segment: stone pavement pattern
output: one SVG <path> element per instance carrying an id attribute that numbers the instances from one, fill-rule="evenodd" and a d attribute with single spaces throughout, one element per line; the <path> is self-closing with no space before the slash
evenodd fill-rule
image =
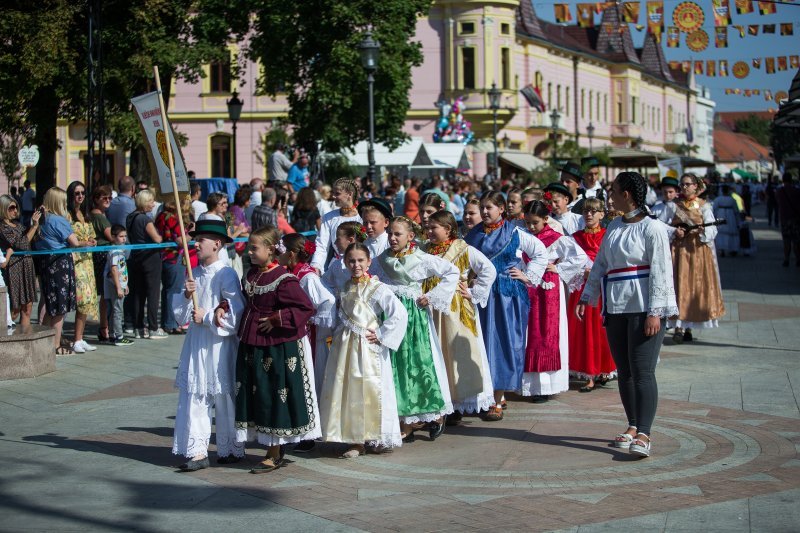
<path id="1" fill-rule="evenodd" d="M 251 447 L 246 463 L 181 475 L 173 469 L 181 461 L 170 453 L 176 397 L 172 386 L 181 340 L 139 341 L 130 348 L 101 348 L 95 353 L 59 358 L 57 372 L 35 379 L 0 383 L 0 531 L 47 530 L 238 531 L 278 527 L 283 531 L 451 531 L 503 529 L 514 531 L 596 531 L 645 528 L 656 531 L 800 531 L 800 347 L 800 268 L 780 268 L 780 241 L 775 230 L 757 229 L 758 257 L 720 259 L 728 316 L 717 330 L 699 333 L 697 342 L 677 346 L 666 340 L 658 372 L 661 400 L 653 437 L 653 458 L 637 461 L 609 445 L 610 438 L 624 428 L 625 420 L 614 386 L 583 395 L 573 390 L 542 406 L 512 400 L 504 421 L 490 424 L 470 416 L 432 444 L 424 436 L 388 456 L 369 456 L 350 461 L 336 458 L 342 449 L 328 445 L 306 456 L 289 454 L 291 464 L 272 473 L 254 477 L 246 471 L 264 452 Z"/>

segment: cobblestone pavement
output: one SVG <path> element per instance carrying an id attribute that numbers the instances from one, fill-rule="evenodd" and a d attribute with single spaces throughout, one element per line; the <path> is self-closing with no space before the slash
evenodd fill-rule
<path id="1" fill-rule="evenodd" d="M 287 467 L 256 477 L 246 472 L 264 452 L 249 448 L 247 462 L 188 474 L 174 473 L 179 460 L 170 453 L 176 397 L 172 384 L 182 338 L 137 342 L 132 348 L 101 348 L 95 353 L 59 358 L 57 372 L 35 379 L 0 383 L 0 531 L 49 530 L 235 531 L 275 528 L 285 531 L 445 531 L 484 530 L 536 531 L 597 531 L 644 528 L 659 531 L 799 531 L 800 527 L 800 410 L 796 393 L 800 388 L 800 267 L 781 268 L 778 232 L 757 226 L 758 256 L 719 259 L 728 313 L 720 328 L 696 335 L 698 341 L 677 346 L 667 339 L 658 372 L 661 399 L 653 435 L 653 457 L 637 461 L 609 445 L 613 435 L 624 429 L 625 421 L 615 388 L 611 385 L 586 395 L 571 391 L 546 404 L 535 405 L 513 398 L 503 421 L 491 424 L 470 416 L 432 443 L 425 435 L 387 456 L 372 455 L 349 461 L 336 458 L 342 448 L 324 445 L 308 455 L 290 454 Z"/>

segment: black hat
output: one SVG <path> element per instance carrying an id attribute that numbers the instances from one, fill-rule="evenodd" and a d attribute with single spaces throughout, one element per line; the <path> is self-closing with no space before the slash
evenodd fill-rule
<path id="1" fill-rule="evenodd" d="M 579 166 L 572 162 L 567 162 L 561 170 L 562 176 L 565 172 L 567 175 L 562 177 L 568 179 L 572 179 L 580 183 L 582 179 L 583 175 L 581 170 Z"/>
<path id="2" fill-rule="evenodd" d="M 203 219 L 205 220 L 200 220 L 195 223 L 195 229 L 188 234 L 194 238 L 200 235 L 213 235 L 222 238 L 224 242 L 229 243 L 233 241 L 227 232 L 227 227 L 224 221 L 209 219 Z"/>
<path id="3" fill-rule="evenodd" d="M 569 198 L 570 202 L 574 199 L 569 189 L 564 185 L 559 182 L 553 182 L 549 184 L 544 188 L 544 192 L 554 192 L 559 193 Z"/>
<path id="4" fill-rule="evenodd" d="M 673 187 L 679 190 L 681 189 L 679 181 L 677 179 L 670 177 L 666 177 L 662 179 L 660 183 L 662 187 L 666 186 Z"/>
<path id="5" fill-rule="evenodd" d="M 599 167 L 600 165 L 599 161 L 595 156 L 590 156 L 581 159 L 581 166 L 586 170 L 593 167 Z"/>
<path id="6" fill-rule="evenodd" d="M 357 209 L 361 216 L 362 209 L 367 206 L 372 206 L 384 215 L 387 220 L 390 220 L 393 216 L 392 210 L 390 205 L 385 199 L 381 198 L 373 198 L 359 203 Z"/>

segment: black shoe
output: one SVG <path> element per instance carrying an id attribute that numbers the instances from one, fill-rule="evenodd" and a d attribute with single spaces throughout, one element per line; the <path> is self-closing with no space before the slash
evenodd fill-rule
<path id="1" fill-rule="evenodd" d="M 592 392 L 595 388 L 595 386 L 589 386 L 588 385 L 581 387 L 579 390 L 579 392 L 584 393 Z"/>
<path id="2" fill-rule="evenodd" d="M 234 455 L 228 455 L 230 456 L 222 457 L 218 457 L 217 459 L 217 463 L 220 464 L 234 464 L 240 462 L 242 459 L 242 457 L 238 457 Z"/>
<path id="3" fill-rule="evenodd" d="M 445 416 L 441 423 L 431 422 L 428 427 L 429 429 L 429 437 L 431 441 L 435 440 L 443 434 L 445 428 L 446 422 L 447 417 Z"/>
<path id="4" fill-rule="evenodd" d="M 532 396 L 531 401 L 533 403 L 545 403 L 549 401 L 549 396 L 539 395 L 536 395 Z"/>
<path id="5" fill-rule="evenodd" d="M 183 472 L 192 472 L 197 471 L 203 469 L 209 468 L 210 464 L 208 457 L 198 460 L 191 460 L 186 463 L 179 466 L 179 469 Z"/>
<path id="6" fill-rule="evenodd" d="M 402 439 L 403 444 L 404 443 L 411 443 L 415 442 L 415 438 L 414 431 L 411 431 L 407 436 Z"/>
<path id="7" fill-rule="evenodd" d="M 304 440 L 295 446 L 293 451 L 296 453 L 308 453 L 315 448 L 315 442 L 312 440 Z"/>
<path id="8" fill-rule="evenodd" d="M 691 332 L 692 331 L 687 330 L 684 332 L 683 339 L 685 342 L 689 342 L 693 341 L 693 336 Z"/>
<path id="9" fill-rule="evenodd" d="M 464 415 L 459 411 L 455 411 L 455 412 L 447 416 L 446 419 L 445 425 L 451 427 L 459 425 Z"/>

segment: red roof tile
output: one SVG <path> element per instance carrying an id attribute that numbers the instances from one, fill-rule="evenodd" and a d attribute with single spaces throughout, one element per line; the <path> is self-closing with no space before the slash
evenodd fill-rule
<path id="1" fill-rule="evenodd" d="M 731 131 L 724 127 L 715 127 L 713 132 L 714 146 L 717 161 L 722 162 L 729 162 L 750 161 L 762 159 L 771 159 L 769 148 L 760 144 L 754 139 L 748 135 Z"/>

